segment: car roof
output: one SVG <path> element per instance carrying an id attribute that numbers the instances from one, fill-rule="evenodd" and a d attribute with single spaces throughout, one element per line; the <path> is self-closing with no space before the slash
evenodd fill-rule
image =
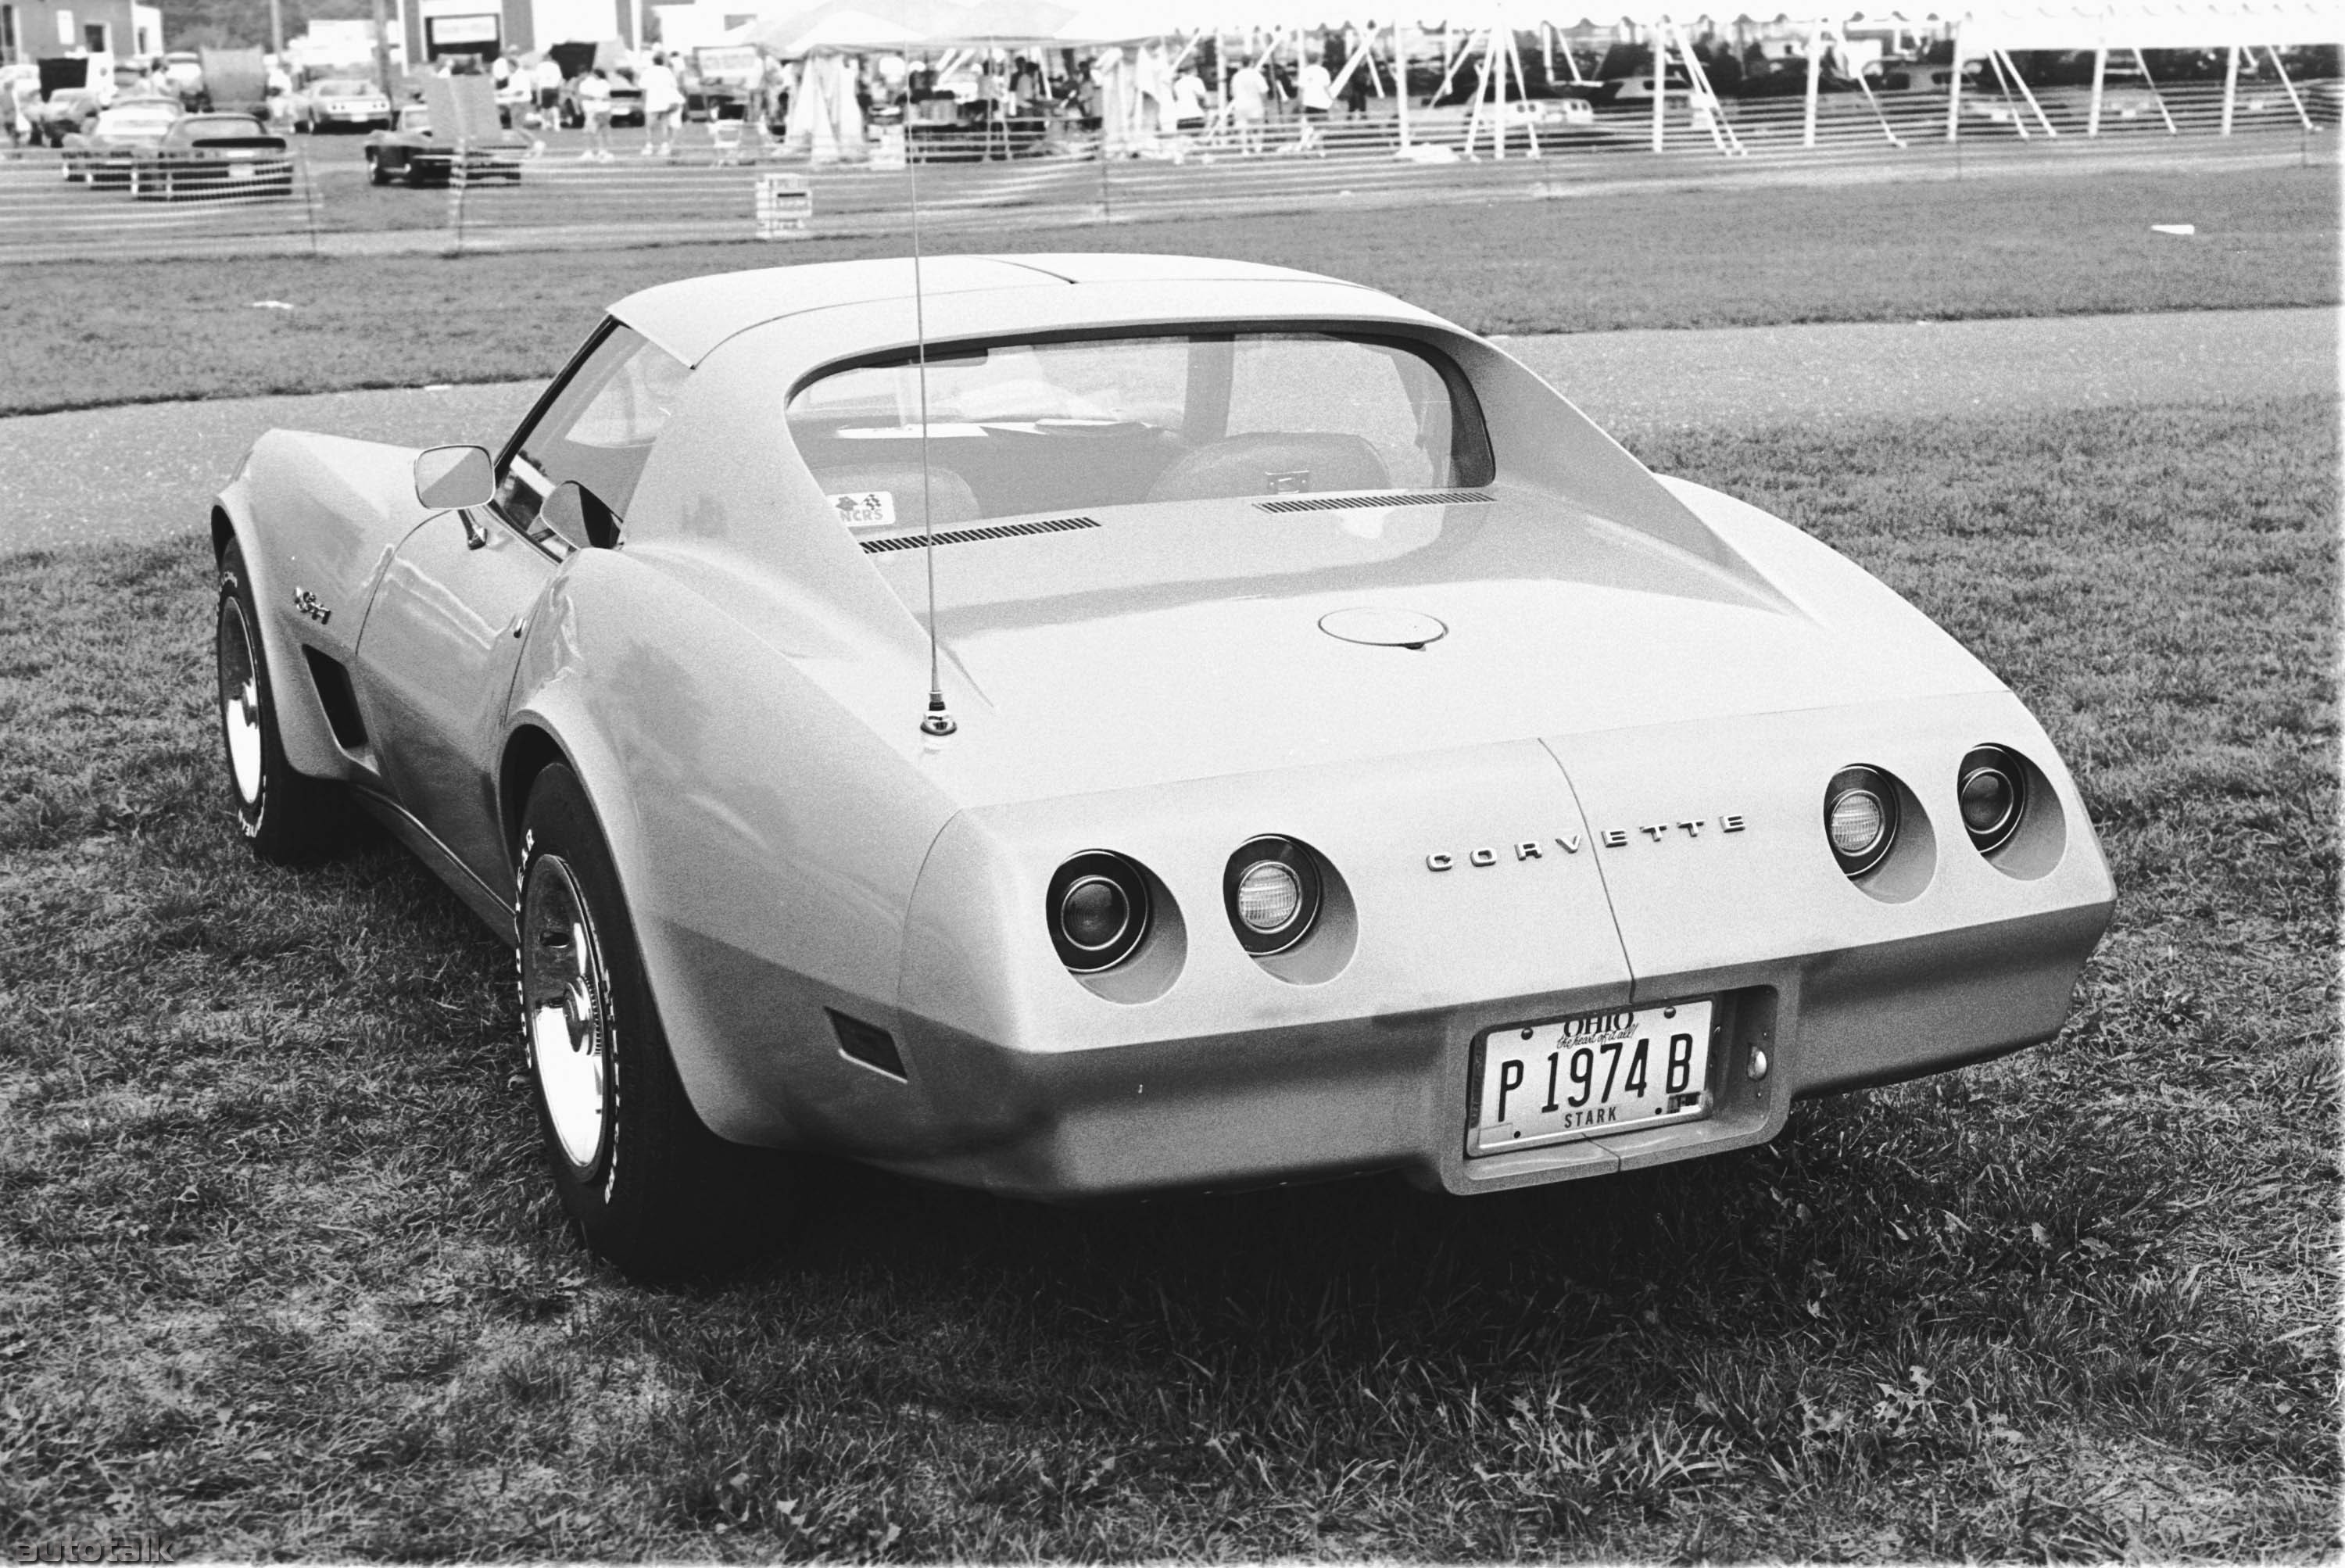
<path id="1" fill-rule="evenodd" d="M 956 300 L 1011 290 L 1079 289 L 1093 297 L 1053 309 L 1067 326 L 1117 314 L 1118 296 L 1162 284 L 1306 285 L 1322 297 L 1338 290 L 1344 313 L 1422 318 L 1414 309 L 1375 290 L 1303 270 L 1224 259 L 1110 252 L 933 257 L 921 264 L 921 297 L 929 303 L 930 332 L 939 338 L 955 332 Z M 689 366 L 731 336 L 782 317 L 846 307 L 897 303 L 912 299 L 913 269 L 901 258 L 798 265 L 715 275 L 658 285 L 624 298 L 610 313 Z M 1248 288 L 1228 297 L 1234 315 L 1263 314 L 1259 298 L 1241 307 L 1239 296 L 1258 292 Z M 1296 300 L 1297 314 L 1328 309 Z M 1196 319 L 1212 319 L 1212 311 L 1200 308 Z"/>

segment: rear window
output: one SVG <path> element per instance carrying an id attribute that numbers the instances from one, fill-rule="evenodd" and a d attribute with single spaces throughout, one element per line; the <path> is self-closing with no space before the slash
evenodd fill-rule
<path id="1" fill-rule="evenodd" d="M 1315 493 L 1448 488 L 1488 484 L 1492 463 L 1479 412 L 1462 375 L 1435 351 L 1401 341 L 1328 331 L 1109 337 L 931 348 L 927 368 L 929 506 L 937 524 L 1134 504 Z M 847 524 L 861 529 L 921 523 L 920 369 L 909 356 L 818 376 L 788 401 L 787 418 L 801 454 Z"/>
<path id="2" fill-rule="evenodd" d="M 177 104 L 162 101 L 125 105 L 107 109 L 100 114 L 96 128 L 100 135 L 166 128 L 179 117 Z"/>
<path id="3" fill-rule="evenodd" d="M 173 125 L 171 134 L 184 141 L 202 139 L 259 137 L 267 134 L 256 120 L 243 116 L 222 116 L 189 117 L 178 119 Z"/>

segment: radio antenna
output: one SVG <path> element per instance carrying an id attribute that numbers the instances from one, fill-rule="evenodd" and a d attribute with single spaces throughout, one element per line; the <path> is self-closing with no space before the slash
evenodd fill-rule
<path id="1" fill-rule="evenodd" d="M 929 647 L 929 681 L 926 711 L 920 722 L 921 732 L 933 737 L 950 736 L 958 726 L 949 713 L 941 688 L 937 625 L 935 539 L 931 486 L 929 412 L 927 375 L 928 364 L 917 168 L 918 164 L 907 133 L 905 152 L 911 195 L 912 260 L 916 323 L 916 355 L 919 453 L 927 583 L 927 614 Z"/>

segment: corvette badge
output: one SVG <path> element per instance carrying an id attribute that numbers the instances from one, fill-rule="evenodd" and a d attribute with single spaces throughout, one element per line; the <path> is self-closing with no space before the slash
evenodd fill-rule
<path id="1" fill-rule="evenodd" d="M 1609 829 L 1597 833 L 1597 842 L 1606 849 L 1627 849 L 1635 834 L 1643 834 L 1651 843 L 1660 843 L 1673 830 L 1686 839 L 1699 839 L 1707 829 L 1721 833 L 1739 833 L 1747 830 L 1746 817 L 1740 813 L 1723 813 L 1713 819 L 1692 819 L 1640 825 L 1629 829 Z M 1518 861 L 1549 859 L 1550 846 L 1562 856 L 1577 855 L 1583 847 L 1579 834 L 1521 840 L 1507 847 L 1512 860 Z M 1499 848 L 1485 846 L 1472 849 L 1463 856 L 1463 863 L 1480 869 L 1498 865 L 1503 854 Z M 1449 871 L 1461 863 L 1460 856 L 1442 850 L 1426 855 L 1426 870 L 1436 872 Z"/>

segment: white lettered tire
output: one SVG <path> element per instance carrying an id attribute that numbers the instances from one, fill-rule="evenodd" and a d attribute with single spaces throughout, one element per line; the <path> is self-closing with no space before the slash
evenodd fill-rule
<path id="1" fill-rule="evenodd" d="M 264 655 L 259 612 L 239 544 L 230 543 L 219 560 L 216 616 L 217 705 L 230 788 L 240 831 L 260 859 L 281 863 L 305 860 L 333 843 L 346 820 L 338 786 L 296 772 L 284 756 L 276 695 Z"/>
<path id="2" fill-rule="evenodd" d="M 523 1032 L 545 1154 L 564 1210 L 588 1248 L 639 1280 L 671 1278 L 721 1268 L 740 1260 L 778 1234 L 791 1197 L 782 1156 L 723 1142 L 706 1128 L 689 1103 L 670 1056 L 611 857 L 585 792 L 572 769 L 557 761 L 538 773 L 524 809 L 517 880 L 518 970 Z"/>

